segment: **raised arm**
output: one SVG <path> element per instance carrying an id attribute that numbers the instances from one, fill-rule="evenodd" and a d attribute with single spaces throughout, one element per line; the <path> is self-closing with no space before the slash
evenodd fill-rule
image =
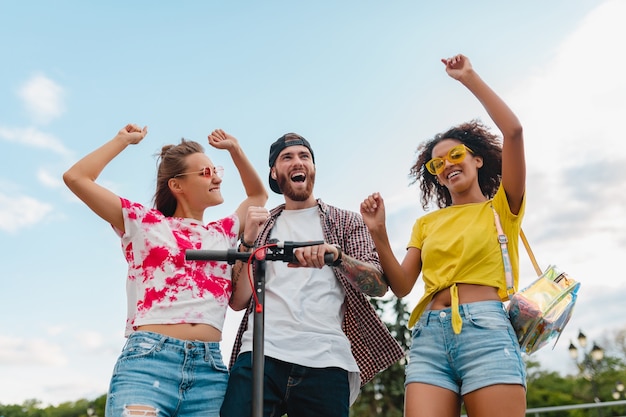
<path id="1" fill-rule="evenodd" d="M 268 194 L 263 182 L 245 154 L 236 138 L 220 129 L 216 129 L 208 136 L 209 144 L 215 148 L 228 150 L 241 178 L 247 197 L 237 208 L 236 212 L 240 220 L 240 229 L 239 233 L 242 234 L 245 228 L 245 221 L 248 208 L 252 206 L 264 206 L 268 198 Z"/>
<path id="2" fill-rule="evenodd" d="M 374 193 L 366 198 L 360 205 L 360 211 L 364 221 L 374 241 L 385 276 L 394 294 L 398 297 L 404 297 L 411 291 L 421 271 L 421 251 L 415 248 L 409 248 L 401 265 L 397 260 L 391 247 L 386 229 L 384 200 L 379 193 Z"/>
<path id="3" fill-rule="evenodd" d="M 508 106 L 480 77 L 473 69 L 468 58 L 462 55 L 457 55 L 442 61 L 446 67 L 446 72 L 453 78 L 461 82 L 481 103 L 501 132 L 503 136 L 502 165 L 502 184 L 506 193 L 512 213 L 517 214 L 520 209 L 525 190 L 525 180 L 526 174 L 523 137 L 523 130 L 521 124 L 516 116 Z"/>
<path id="4" fill-rule="evenodd" d="M 138 143 L 147 135 L 147 127 L 142 128 L 133 124 L 128 124 L 119 131 L 115 137 L 77 162 L 67 171 L 63 175 L 63 179 L 68 188 L 93 211 L 104 220 L 123 232 L 124 225 L 120 199 L 117 195 L 95 182 L 105 166 L 129 145 Z"/>

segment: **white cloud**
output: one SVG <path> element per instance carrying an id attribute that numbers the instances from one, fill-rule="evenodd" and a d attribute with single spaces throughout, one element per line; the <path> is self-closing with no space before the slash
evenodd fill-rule
<path id="1" fill-rule="evenodd" d="M 0 402 L 4 404 L 20 404 L 30 399 L 36 399 L 41 402 L 43 407 L 50 405 L 58 406 L 61 402 L 74 401 L 81 399 L 94 399 L 106 393 L 112 367 L 108 363 L 104 366 L 93 366 L 73 367 L 67 366 L 54 368 L 38 366 L 31 362 L 30 364 L 12 368 L 4 367 L 2 380 L 0 384 Z M 92 364 L 103 359 L 99 357 L 85 358 Z M 77 360 L 73 356 L 72 361 Z"/>
<path id="2" fill-rule="evenodd" d="M 15 337 L 0 336 L 0 363 L 4 366 L 34 366 L 38 365 L 58 367 L 68 364 L 68 358 L 63 354 L 63 350 L 60 346 L 43 339 L 33 338 L 35 339 L 23 339 Z"/>
<path id="3" fill-rule="evenodd" d="M 623 41 L 626 37 L 626 27 L 619 22 L 626 13 L 626 3 L 621 1 L 609 1 L 597 8 L 585 18 L 575 32 L 565 39 L 554 59 L 541 71 L 525 82 L 520 83 L 513 99 L 526 129 L 527 146 L 532 155 L 528 159 L 529 166 L 552 177 L 555 167 L 574 168 L 593 162 L 625 161 L 622 152 L 614 152 L 615 146 L 621 146 L 623 139 L 620 134 L 615 132 L 615 128 L 626 113 L 626 81 L 623 76 L 623 68 L 626 64 L 626 55 L 617 52 L 623 50 Z"/>
<path id="4" fill-rule="evenodd" d="M 616 150 L 622 147 L 623 137 L 615 127 L 620 124 L 626 111 L 626 83 L 621 70 L 626 64 L 626 56 L 615 52 L 623 49 L 623 41 L 626 37 L 626 28 L 620 22 L 620 17 L 626 14 L 626 2 L 609 1 L 594 10 L 563 43 L 553 61 L 541 72 L 519 86 L 514 101 L 525 129 L 528 170 L 528 206 L 524 225 L 529 235 L 534 235 L 537 255 L 552 263 L 557 263 L 581 281 L 589 280 L 589 284 L 615 286 L 617 282 L 607 274 L 597 274 L 598 270 L 618 270 L 618 260 L 626 248 L 626 219 L 624 215 L 626 179 L 621 170 L 626 163 L 626 155 Z"/>
<path id="5" fill-rule="evenodd" d="M 70 151 L 54 136 L 41 131 L 35 128 L 9 128 L 0 126 L 0 139 L 12 142 L 16 142 L 26 146 L 49 150 L 62 155 L 70 155 Z"/>
<path id="6" fill-rule="evenodd" d="M 46 333 L 51 336 L 56 336 L 62 334 L 66 329 L 64 325 L 51 325 L 46 329 Z"/>
<path id="7" fill-rule="evenodd" d="M 56 175 L 52 174 L 44 168 L 39 168 L 37 172 L 37 177 L 40 182 L 46 186 L 53 188 L 59 188 L 64 186 L 63 182 L 60 175 Z"/>
<path id="8" fill-rule="evenodd" d="M 53 341 L 36 338 L 27 338 L 0 336 L 0 366 L 3 378 L 0 378 L 0 403 L 9 404 L 20 404 L 29 399 L 35 398 L 42 402 L 44 406 L 50 404 L 57 405 L 61 402 L 74 401 L 80 398 L 92 399 L 100 396 L 106 392 L 112 369 L 118 354 L 121 341 L 116 337 L 112 339 L 88 330 L 73 338 L 63 337 L 57 340 L 68 342 L 67 346 L 62 347 Z M 116 344 L 116 349 L 103 349 L 105 340 L 108 344 Z M 48 334 L 57 334 L 61 327 L 55 328 L 46 329 Z"/>
<path id="9" fill-rule="evenodd" d="M 20 229 L 37 223 L 43 220 L 47 214 L 51 212 L 53 208 L 51 205 L 27 196 L 11 195 L 0 194 L 0 229 L 9 232 L 15 232 Z"/>
<path id="10" fill-rule="evenodd" d="M 104 341 L 103 337 L 100 333 L 93 331 L 86 331 L 77 335 L 76 338 L 79 344 L 86 349 L 92 351 L 97 350 L 103 346 L 103 341 Z"/>
<path id="11" fill-rule="evenodd" d="M 65 109 L 63 102 L 64 94 L 63 88 L 48 78 L 42 75 L 35 75 L 24 84 L 18 92 L 19 97 L 23 100 L 25 106 L 36 122 L 42 123 L 46 123 L 58 117 L 64 113 Z"/>

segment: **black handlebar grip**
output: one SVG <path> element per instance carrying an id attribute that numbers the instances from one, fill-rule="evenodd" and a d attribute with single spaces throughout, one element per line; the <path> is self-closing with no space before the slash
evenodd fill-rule
<path id="1" fill-rule="evenodd" d="M 185 256 L 186 260 L 203 260 L 226 261 L 229 259 L 229 254 L 227 250 L 186 250 Z"/>

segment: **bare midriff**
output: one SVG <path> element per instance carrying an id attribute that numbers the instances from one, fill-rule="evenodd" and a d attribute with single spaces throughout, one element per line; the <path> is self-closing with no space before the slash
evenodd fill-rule
<path id="1" fill-rule="evenodd" d="M 154 324 L 138 326 L 136 330 L 152 332 L 183 340 L 193 340 L 207 342 L 220 342 L 222 337 L 221 331 L 210 325 L 206 324 Z"/>
<path id="2" fill-rule="evenodd" d="M 488 286 L 471 284 L 463 284 L 459 283 L 457 286 L 459 297 L 459 304 L 464 304 L 482 301 L 489 301 L 491 300 L 500 301 L 497 288 Z M 448 287 L 436 293 L 433 298 L 428 307 L 429 310 L 438 310 L 450 307 L 451 305 L 451 299 L 450 288 Z"/>

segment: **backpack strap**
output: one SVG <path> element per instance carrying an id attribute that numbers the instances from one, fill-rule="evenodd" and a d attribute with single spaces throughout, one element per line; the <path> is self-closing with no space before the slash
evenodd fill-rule
<path id="1" fill-rule="evenodd" d="M 542 275 L 542 271 L 538 264 L 534 255 L 532 251 L 524 233 L 522 229 L 520 229 L 520 237 L 528 254 L 537 275 L 537 276 L 541 276 Z"/>
<path id="2" fill-rule="evenodd" d="M 509 300 L 515 292 L 513 276 L 512 271 L 512 267 L 509 254 L 507 243 L 508 243 L 508 239 L 504 232 L 500 221 L 499 216 L 493 205 L 491 205 L 494 215 L 494 219 L 496 228 L 498 235 L 498 241 L 500 245 L 504 267 L 505 276 L 507 289 L 507 296 Z"/>
<path id="3" fill-rule="evenodd" d="M 507 295 L 509 300 L 515 292 L 512 272 L 512 268 L 507 243 L 508 243 L 508 239 L 503 230 L 498 213 L 492 205 L 491 205 L 494 215 L 494 219 L 502 254 L 504 266 L 506 283 L 507 285 Z M 522 241 L 537 275 L 538 276 L 542 276 L 542 271 L 538 264 L 530 246 L 522 229 L 520 229 L 520 237 Z"/>

